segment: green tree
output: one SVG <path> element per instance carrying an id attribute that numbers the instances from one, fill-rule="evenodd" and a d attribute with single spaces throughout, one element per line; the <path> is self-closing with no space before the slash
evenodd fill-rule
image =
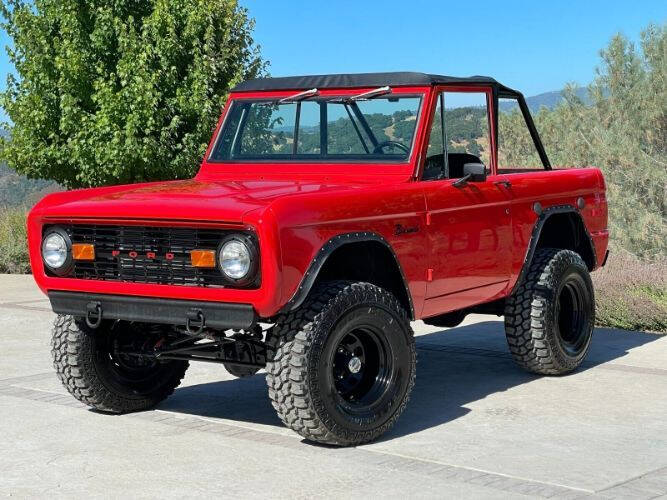
<path id="1" fill-rule="evenodd" d="M 1 12 L 5 22 L 1 25 L 13 39 L 13 47 L 7 50 L 18 75 L 8 77 L 7 88 L 0 96 L 0 101 L 12 123 L 11 138 L 0 141 L 0 159 L 19 172 L 33 178 L 52 178 L 68 188 L 189 177 L 195 172 L 230 88 L 244 79 L 263 73 L 265 66 L 251 36 L 253 22 L 235 0 L 31 0 L 3 0 Z"/>
<path id="2" fill-rule="evenodd" d="M 575 94 L 575 86 L 571 85 L 564 90 L 565 102 L 553 110 L 541 109 L 534 118 L 552 164 L 558 166 L 597 166 L 603 170 L 606 182 L 612 244 L 648 259 L 664 259 L 667 254 L 667 25 L 650 25 L 642 33 L 639 49 L 621 34 L 614 36 L 607 47 L 600 52 L 601 60 L 594 82 L 587 88 L 593 104 L 587 106 Z M 500 114 L 499 132 L 506 141 L 500 140 L 499 155 L 510 165 L 540 165 L 533 156 L 529 157 L 531 149 L 525 139 L 525 127 L 519 113 Z"/>

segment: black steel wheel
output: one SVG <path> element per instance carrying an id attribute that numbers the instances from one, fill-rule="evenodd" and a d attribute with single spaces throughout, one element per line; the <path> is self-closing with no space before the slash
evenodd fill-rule
<path id="1" fill-rule="evenodd" d="M 331 362 L 334 385 L 341 404 L 346 406 L 351 410 L 363 411 L 371 408 L 387 391 L 393 369 L 393 360 L 389 344 L 382 333 L 369 326 L 354 329 L 348 332 L 342 332 L 342 338 L 334 349 Z"/>
<path id="2" fill-rule="evenodd" d="M 572 251 L 548 248 L 537 251 L 523 282 L 507 302 L 505 313 L 505 327 L 508 344 L 515 360 L 528 371 L 541 374 L 559 375 L 571 372 L 579 366 L 589 350 L 595 318 L 594 290 L 588 269 L 579 255 Z"/>
<path id="3" fill-rule="evenodd" d="M 560 346 L 570 357 L 577 357 L 587 345 L 589 338 L 589 326 L 592 307 L 591 301 L 592 297 L 587 288 L 584 278 L 578 272 L 572 272 L 562 279 L 555 306 L 556 328 Z"/>
<path id="4" fill-rule="evenodd" d="M 101 411 L 112 413 L 123 413 L 148 409 L 169 396 L 180 383 L 188 367 L 187 361 L 158 361 L 148 356 L 140 356 L 141 352 L 150 352 L 161 339 L 163 334 L 158 330 L 125 322 L 104 322 L 96 329 L 89 328 L 84 321 L 70 316 L 60 315 L 56 318 L 52 338 L 52 355 L 57 373 L 65 388 L 78 400 Z"/>
<path id="5" fill-rule="evenodd" d="M 318 287 L 297 311 L 279 318 L 275 327 L 276 349 L 267 366 L 267 382 L 272 403 L 285 424 L 309 440 L 335 445 L 357 445 L 377 438 L 392 426 L 406 406 L 415 379 L 415 351 L 413 335 L 406 313 L 392 294 L 371 284 L 347 282 L 328 282 Z"/>

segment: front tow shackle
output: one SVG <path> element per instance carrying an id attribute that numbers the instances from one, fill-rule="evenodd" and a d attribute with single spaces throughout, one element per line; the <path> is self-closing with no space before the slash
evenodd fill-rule
<path id="1" fill-rule="evenodd" d="M 191 308 L 186 314 L 186 329 L 189 334 L 195 336 L 201 334 L 205 327 L 206 321 L 203 312 L 199 309 Z"/>
<path id="2" fill-rule="evenodd" d="M 86 323 L 91 329 L 95 329 L 99 327 L 102 321 L 103 312 L 102 311 L 102 306 L 100 302 L 91 301 L 87 304 L 86 309 L 86 314 L 85 319 Z"/>

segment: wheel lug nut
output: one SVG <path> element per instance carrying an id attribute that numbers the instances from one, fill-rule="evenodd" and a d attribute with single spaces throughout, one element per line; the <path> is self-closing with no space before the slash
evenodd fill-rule
<path id="1" fill-rule="evenodd" d="M 348 368 L 351 373 L 357 373 L 361 370 L 362 366 L 362 363 L 359 357 L 354 357 L 352 358 L 351 358 L 348 364 Z"/>

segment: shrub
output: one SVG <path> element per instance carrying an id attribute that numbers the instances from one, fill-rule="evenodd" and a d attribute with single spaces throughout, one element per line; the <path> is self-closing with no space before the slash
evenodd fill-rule
<path id="1" fill-rule="evenodd" d="M 597 313 L 596 323 L 600 326 L 604 326 L 632 330 L 667 332 L 667 260 L 649 263 L 640 260 L 631 254 L 622 251 L 611 254 L 606 266 L 593 274 L 596 296 Z"/>
<path id="2" fill-rule="evenodd" d="M 30 272 L 30 267 L 27 244 L 26 213 L 24 209 L 20 208 L 4 209 L 0 208 L 0 273 L 24 274 Z"/>

